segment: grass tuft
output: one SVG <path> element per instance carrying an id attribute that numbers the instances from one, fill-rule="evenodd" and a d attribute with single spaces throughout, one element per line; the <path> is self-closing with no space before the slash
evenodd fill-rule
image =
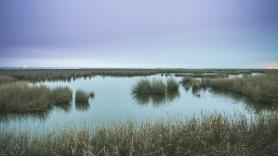
<path id="1" fill-rule="evenodd" d="M 179 85 L 179 83 L 175 80 L 172 78 L 170 79 L 168 79 L 167 82 L 167 91 L 171 91 L 169 92 L 174 91 L 178 91 Z"/>
<path id="2" fill-rule="evenodd" d="M 70 103 L 70 102 L 72 98 L 72 91 L 67 87 L 57 87 L 59 88 L 55 88 L 51 91 L 53 100 L 57 103 L 55 104 L 65 104 Z"/>
<path id="3" fill-rule="evenodd" d="M 88 103 L 89 97 L 90 99 L 90 94 L 82 90 L 77 90 L 76 93 L 76 103 Z"/>
<path id="4" fill-rule="evenodd" d="M 134 93 L 132 94 L 143 95 L 165 95 L 166 87 L 165 83 L 161 80 L 157 80 L 155 79 L 151 80 L 143 79 L 138 82 L 137 83 L 133 88 L 132 92 Z"/>

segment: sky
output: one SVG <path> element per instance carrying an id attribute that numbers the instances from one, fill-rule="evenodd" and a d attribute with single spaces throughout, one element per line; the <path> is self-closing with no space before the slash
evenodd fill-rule
<path id="1" fill-rule="evenodd" d="M 278 0 L 272 0 L 143 0 L 39 0 L 0 0 L 0 67 L 54 67 L 111 68 L 278 68 Z"/>

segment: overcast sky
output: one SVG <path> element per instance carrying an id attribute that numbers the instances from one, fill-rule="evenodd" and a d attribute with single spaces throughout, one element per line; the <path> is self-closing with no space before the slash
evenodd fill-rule
<path id="1" fill-rule="evenodd" d="M 0 0 L 0 66 L 11 67 L 27 66 L 32 67 L 150 67 L 208 68 L 278 68 L 278 0 L 272 0 L 78 0 Z"/>

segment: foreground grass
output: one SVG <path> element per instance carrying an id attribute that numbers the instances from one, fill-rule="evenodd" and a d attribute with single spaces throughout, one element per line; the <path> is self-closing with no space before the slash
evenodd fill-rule
<path id="1" fill-rule="evenodd" d="M 249 120 L 242 116 L 238 116 L 234 118 L 230 118 L 226 116 L 217 114 L 211 115 L 204 115 L 199 118 L 192 118 L 187 120 L 176 122 L 164 121 L 153 123 L 150 122 L 138 123 L 131 121 L 125 122 L 121 124 L 116 124 L 112 126 L 100 126 L 94 130 L 86 129 L 68 129 L 61 132 L 50 132 L 49 134 L 40 136 L 32 136 L 29 132 L 24 132 L 17 134 L 2 129 L 0 132 L 0 153 L 4 155 L 40 155 L 44 156 L 53 155 L 141 155 L 231 155 L 274 155 L 278 154 L 278 114 L 265 115 Z"/>
<path id="2" fill-rule="evenodd" d="M 69 103 L 72 97 L 71 89 L 67 88 L 57 88 L 52 90 L 42 85 L 33 85 L 29 84 L 26 82 L 16 82 L 14 83 L 9 83 L 0 85 L 0 112 L 15 112 L 20 113 L 31 112 L 46 111 L 54 104 L 60 104 Z"/>
<path id="3" fill-rule="evenodd" d="M 200 82 L 200 87 L 208 87 L 224 91 L 229 91 L 241 94 L 250 98 L 255 101 L 272 104 L 278 104 L 278 74 L 276 73 L 277 74 L 271 73 L 273 74 L 268 74 L 261 76 L 246 76 L 242 78 L 226 79 L 208 79 Z"/>

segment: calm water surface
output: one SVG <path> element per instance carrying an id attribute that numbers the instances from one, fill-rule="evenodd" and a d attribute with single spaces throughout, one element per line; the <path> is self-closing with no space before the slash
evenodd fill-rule
<path id="1" fill-rule="evenodd" d="M 40 114 L 5 114 L 0 117 L 0 128 L 10 129 L 15 131 L 25 129 L 32 131 L 42 131 L 56 130 L 60 128 L 75 126 L 78 127 L 90 127 L 99 124 L 115 122 L 119 120 L 126 120 L 131 118 L 134 120 L 143 120 L 154 121 L 171 116 L 185 117 L 196 116 L 200 115 L 202 113 L 212 113 L 216 112 L 231 115 L 240 113 L 249 116 L 254 115 L 262 112 L 267 111 L 259 106 L 253 105 L 250 101 L 238 96 L 216 92 L 208 90 L 195 91 L 190 88 L 185 89 L 181 84 L 178 90 L 180 91 L 163 98 L 159 97 L 136 97 L 132 95 L 132 88 L 138 80 L 142 79 L 144 77 L 106 77 L 96 76 L 98 77 L 86 78 L 80 78 L 69 81 L 48 81 L 39 83 L 52 88 L 60 86 L 69 86 L 73 91 L 73 99 L 68 105 L 56 106 L 48 112 Z M 87 91 L 95 93 L 95 98 L 90 99 L 88 104 L 76 104 L 74 94 L 77 89 L 81 89 Z M 153 76 L 148 76 L 149 79 L 159 79 L 166 80 L 170 77 L 168 77 L 157 75 Z M 180 82 L 182 78 L 174 78 Z"/>

